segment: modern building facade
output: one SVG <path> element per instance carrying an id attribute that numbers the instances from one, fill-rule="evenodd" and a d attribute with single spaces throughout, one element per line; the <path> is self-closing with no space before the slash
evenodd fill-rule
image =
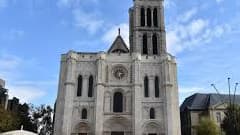
<path id="1" fill-rule="evenodd" d="M 0 80 L 0 107 L 4 108 L 6 111 L 8 104 L 8 96 L 7 91 L 8 91 L 5 87 L 5 81 L 1 79 Z"/>
<path id="2" fill-rule="evenodd" d="M 54 135 L 180 135 L 180 116 L 178 98 L 178 91 L 176 65 L 175 58 L 166 52 L 166 37 L 164 21 L 164 15 L 163 0 L 134 0 L 134 6 L 129 9 L 130 23 L 130 27 L 129 31 L 130 35 L 130 50 L 126 45 L 120 34 L 118 35 L 110 48 L 107 52 L 90 53 L 70 51 L 62 55 L 61 60 L 60 76 L 58 93 L 56 103 L 54 127 Z"/>
<path id="3" fill-rule="evenodd" d="M 0 79 L 0 88 L 4 88 L 5 86 L 5 81 L 2 79 Z"/>
<path id="4" fill-rule="evenodd" d="M 230 99 L 233 100 L 234 96 L 232 94 L 229 98 L 229 95 L 209 94 L 203 94 L 197 93 L 185 99 L 181 106 L 180 110 L 181 112 L 181 129 L 182 135 L 197 135 L 195 127 L 198 125 L 201 118 L 208 117 L 216 123 L 219 127 L 221 130 L 221 124 L 224 119 L 225 115 L 226 107 L 228 106 Z M 235 98 L 235 102 L 236 104 L 240 104 L 240 95 L 236 95 Z M 222 129 L 221 132 L 223 133 Z"/>
<path id="5" fill-rule="evenodd" d="M 11 100 L 10 98 L 9 100 L 8 89 L 5 88 L 5 81 L 1 79 L 0 80 L 0 107 L 5 109 L 6 110 L 14 112 L 17 112 L 19 107 L 19 99 L 15 97 L 14 96 Z"/>
<path id="6" fill-rule="evenodd" d="M 13 98 L 8 100 L 7 109 L 8 110 L 14 112 L 18 112 L 20 104 L 19 101 L 19 99 L 15 97 L 13 97 Z"/>

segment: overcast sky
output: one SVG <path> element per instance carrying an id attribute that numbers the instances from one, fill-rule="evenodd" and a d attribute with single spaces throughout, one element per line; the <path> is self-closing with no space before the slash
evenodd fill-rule
<path id="1" fill-rule="evenodd" d="M 0 78 L 6 79 L 6 88 L 8 88 L 10 96 L 16 96 L 20 98 L 22 102 L 30 102 L 36 104 L 53 104 L 56 98 L 59 72 L 60 55 L 70 50 L 80 51 L 95 52 L 108 49 L 117 34 L 117 30 L 120 26 L 123 38 L 128 42 L 128 10 L 133 4 L 133 0 L 0 0 Z M 236 82 L 240 82 L 240 59 L 239 55 L 240 45 L 240 0 L 165 0 L 165 12 L 167 35 L 167 40 L 168 52 L 176 56 L 178 64 L 178 75 L 180 103 L 186 97 L 196 92 L 213 93 L 214 89 L 209 86 L 214 82 L 222 93 L 227 93 L 227 77 L 232 77 L 232 86 Z M 240 87 L 237 92 L 240 93 Z"/>

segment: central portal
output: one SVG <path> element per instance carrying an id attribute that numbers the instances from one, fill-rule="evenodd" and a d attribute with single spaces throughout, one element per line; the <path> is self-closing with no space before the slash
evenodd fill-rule
<path id="1" fill-rule="evenodd" d="M 124 132 L 111 132 L 111 135 L 124 135 Z"/>

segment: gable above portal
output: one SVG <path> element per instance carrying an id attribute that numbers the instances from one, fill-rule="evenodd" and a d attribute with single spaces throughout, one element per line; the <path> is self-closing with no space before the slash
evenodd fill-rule
<path id="1" fill-rule="evenodd" d="M 115 40 L 108 51 L 108 53 L 129 53 L 129 50 L 126 44 L 120 34 L 116 37 L 116 39 Z"/>

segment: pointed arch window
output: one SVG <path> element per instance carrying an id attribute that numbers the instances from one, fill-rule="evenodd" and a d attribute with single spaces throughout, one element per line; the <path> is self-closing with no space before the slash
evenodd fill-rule
<path id="1" fill-rule="evenodd" d="M 87 109 L 84 108 L 82 111 L 82 115 L 81 118 L 83 119 L 87 119 Z"/>
<path id="2" fill-rule="evenodd" d="M 141 8 L 141 26 L 145 26 L 145 9 L 143 8 Z"/>
<path id="3" fill-rule="evenodd" d="M 155 33 L 152 37 L 153 53 L 155 55 L 159 54 L 158 53 L 158 49 L 157 36 Z"/>
<path id="4" fill-rule="evenodd" d="M 155 27 L 158 27 L 158 12 L 157 8 L 154 8 L 153 13 L 153 23 Z"/>
<path id="5" fill-rule="evenodd" d="M 143 49 L 142 47 L 143 51 L 142 49 L 143 54 L 148 54 L 148 48 L 147 39 L 147 35 L 145 34 L 144 33 L 143 37 L 142 41 L 143 39 L 142 43 L 143 41 Z"/>
<path id="6" fill-rule="evenodd" d="M 157 75 L 155 78 L 155 97 L 159 97 L 159 77 Z"/>
<path id="7" fill-rule="evenodd" d="M 89 82 L 88 93 L 88 97 L 93 97 L 93 77 L 92 74 L 89 78 Z"/>
<path id="8" fill-rule="evenodd" d="M 121 92 L 117 92 L 115 93 L 114 93 L 113 108 L 113 112 L 123 112 L 123 96 Z"/>
<path id="9" fill-rule="evenodd" d="M 77 95 L 78 97 L 82 96 L 82 76 L 80 75 L 79 74 L 78 79 L 77 91 Z"/>
<path id="10" fill-rule="evenodd" d="M 151 27 L 152 25 L 152 16 L 151 9 L 149 7 L 147 10 L 147 26 Z"/>
<path id="11" fill-rule="evenodd" d="M 144 95 L 145 97 L 149 97 L 149 81 L 147 75 L 144 79 Z"/>
<path id="12" fill-rule="evenodd" d="M 150 119 L 155 119 L 155 110 L 156 109 L 152 108 L 150 110 Z"/>

